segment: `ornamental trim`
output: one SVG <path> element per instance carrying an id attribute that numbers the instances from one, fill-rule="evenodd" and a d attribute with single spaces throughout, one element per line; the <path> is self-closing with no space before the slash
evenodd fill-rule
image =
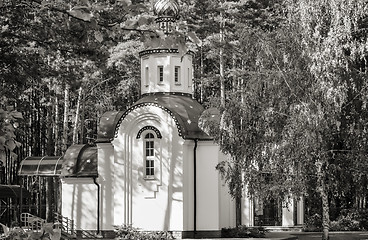
<path id="1" fill-rule="evenodd" d="M 157 138 L 162 139 L 162 136 L 160 132 L 156 127 L 152 126 L 146 126 L 141 129 L 139 131 L 136 137 L 136 139 L 139 139 L 140 138 L 142 133 L 147 130 L 149 130 L 154 131 L 157 137 Z"/>
<path id="2" fill-rule="evenodd" d="M 126 111 L 120 118 L 116 126 L 115 131 L 114 138 L 117 138 L 120 127 L 122 122 L 128 114 L 137 109 L 146 106 L 152 106 L 160 108 L 169 114 L 173 119 L 177 127 L 179 136 L 183 137 L 182 134 L 183 131 L 181 126 L 177 118 L 171 110 L 167 108 L 162 106 L 157 103 L 145 102 L 147 103 L 136 104 L 138 105 L 133 106 Z"/>
<path id="3" fill-rule="evenodd" d="M 172 49 L 151 49 L 145 50 L 140 52 L 139 55 L 140 57 L 151 54 L 164 53 L 179 53 L 179 50 L 174 48 Z"/>

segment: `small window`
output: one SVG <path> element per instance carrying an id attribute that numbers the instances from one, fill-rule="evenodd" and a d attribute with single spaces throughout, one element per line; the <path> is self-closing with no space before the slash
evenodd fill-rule
<path id="1" fill-rule="evenodd" d="M 144 146 L 145 152 L 145 178 L 149 179 L 153 179 L 155 175 L 155 138 L 153 134 L 154 133 L 147 133 L 145 136 Z"/>
<path id="2" fill-rule="evenodd" d="M 180 77 L 181 73 L 180 68 L 180 66 L 175 66 L 174 77 L 175 84 L 179 85 L 180 83 L 181 85 Z"/>
<path id="3" fill-rule="evenodd" d="M 145 85 L 148 86 L 149 84 L 149 67 L 147 67 L 149 66 L 145 67 Z"/>
<path id="4" fill-rule="evenodd" d="M 164 77 L 163 66 L 158 66 L 158 77 L 159 83 L 163 83 Z"/>

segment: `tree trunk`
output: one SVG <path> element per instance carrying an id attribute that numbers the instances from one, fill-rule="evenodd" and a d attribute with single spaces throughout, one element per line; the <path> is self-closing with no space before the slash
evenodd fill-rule
<path id="1" fill-rule="evenodd" d="M 224 60 L 224 46 L 223 48 L 224 40 L 224 21 L 221 12 L 220 33 L 220 43 L 219 58 L 220 84 L 220 92 L 221 106 L 225 107 L 225 84 L 224 69 L 225 65 Z"/>
<path id="2" fill-rule="evenodd" d="M 241 218 L 242 218 L 241 213 L 242 213 L 241 210 L 241 202 L 242 198 L 238 196 L 235 199 L 235 203 L 236 209 L 235 207 L 236 222 L 236 226 L 238 226 L 242 225 Z"/>
<path id="3" fill-rule="evenodd" d="M 53 177 L 46 177 L 46 221 L 49 222 L 53 222 L 53 214 L 55 210 L 54 206 L 54 194 L 53 181 Z M 51 104 L 52 105 L 47 108 L 47 141 L 48 139 L 47 144 L 46 155 L 51 156 L 52 156 L 54 152 L 53 149 L 53 123 L 52 114 L 53 108 L 54 103 L 52 97 L 50 99 Z"/>
<path id="4" fill-rule="evenodd" d="M 54 188 L 53 177 L 46 177 L 46 221 L 49 222 L 53 222 L 55 209 L 54 198 Z"/>
<path id="5" fill-rule="evenodd" d="M 73 144 L 78 144 L 78 126 L 80 115 L 80 106 L 82 95 L 82 86 L 80 86 L 78 94 L 78 98 L 77 102 L 75 118 L 74 124 L 73 135 Z"/>
<path id="6" fill-rule="evenodd" d="M 236 185 L 236 188 L 235 193 L 236 191 L 235 198 L 235 215 L 236 225 L 237 227 L 243 224 L 241 220 L 242 218 L 241 204 L 243 191 L 244 191 L 242 183 L 244 174 L 243 176 L 243 174 L 240 165 L 240 158 L 238 157 L 234 157 L 234 171 L 238 174 L 235 174 L 235 175 L 237 179 L 235 180 L 234 181 Z"/>
<path id="7" fill-rule="evenodd" d="M 322 218 L 323 232 L 322 239 L 324 240 L 328 240 L 329 238 L 329 224 L 330 220 L 329 215 L 329 207 L 327 191 L 326 190 L 323 186 L 320 192 L 322 200 Z"/>
<path id="8" fill-rule="evenodd" d="M 51 105 L 47 107 L 47 117 L 46 115 L 47 121 L 47 136 L 46 149 L 46 153 L 48 156 L 52 156 L 54 152 L 53 149 L 54 146 L 53 141 L 53 119 L 52 114 L 54 106 L 54 102 L 52 97 L 51 96 L 49 102 L 50 100 Z"/>
<path id="9" fill-rule="evenodd" d="M 83 144 L 86 142 L 85 139 L 85 100 L 83 96 L 81 110 L 80 118 L 81 116 L 81 122 L 80 120 L 81 124 L 80 129 L 81 130 L 80 137 L 80 143 Z"/>
<path id="10" fill-rule="evenodd" d="M 236 93 L 238 93 L 238 77 L 233 76 L 232 83 L 232 91 Z M 236 70 L 236 56 L 234 52 L 232 55 L 232 69 L 234 73 Z"/>
<path id="11" fill-rule="evenodd" d="M 66 84 L 64 94 L 64 114 L 63 127 L 62 146 L 62 151 L 64 154 L 67 149 L 68 135 L 68 123 L 69 105 L 69 91 L 70 87 L 69 84 Z"/>
<path id="12" fill-rule="evenodd" d="M 200 49 L 200 59 L 201 63 L 200 70 L 200 103 L 203 103 L 204 99 L 203 86 L 204 67 L 203 50 L 203 42 Z"/>
<path id="13" fill-rule="evenodd" d="M 59 133 L 59 108 L 58 104 L 59 104 L 58 98 L 59 97 L 55 96 L 55 103 L 54 107 L 55 116 L 54 133 L 54 154 L 55 156 L 59 156 L 60 154 L 60 150 Z"/>
<path id="14" fill-rule="evenodd" d="M 326 172 L 325 171 L 327 163 L 325 160 L 320 160 L 316 162 L 317 170 L 317 175 L 318 185 L 319 189 L 318 190 L 321 196 L 322 202 L 322 228 L 323 226 L 322 239 L 324 240 L 328 240 L 329 238 L 329 227 L 330 223 L 329 210 L 328 193 L 326 188 L 325 177 Z"/>

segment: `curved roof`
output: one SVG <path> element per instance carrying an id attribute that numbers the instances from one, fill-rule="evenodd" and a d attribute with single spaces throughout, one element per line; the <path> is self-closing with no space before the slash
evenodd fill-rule
<path id="1" fill-rule="evenodd" d="M 21 160 L 20 167 L 18 173 L 19 176 L 59 176 L 61 172 L 61 169 L 63 158 L 62 156 L 52 156 L 36 157 L 30 156 L 32 157 L 26 157 L 22 162 Z"/>
<path id="2" fill-rule="evenodd" d="M 115 130 L 120 118 L 125 113 L 122 111 L 109 111 L 105 113 L 104 113 L 100 119 L 99 126 L 97 134 L 97 138 L 96 142 L 100 143 L 107 142 L 111 142 L 113 139 L 115 134 Z"/>
<path id="3" fill-rule="evenodd" d="M 61 172 L 61 176 L 66 177 L 98 177 L 97 164 L 97 147 L 93 147 L 86 144 L 77 144 L 69 147 L 65 153 L 63 160 Z"/>
<path id="4" fill-rule="evenodd" d="M 18 173 L 19 176 L 52 176 L 75 177 L 98 177 L 97 166 L 97 148 L 85 144 L 71 145 L 66 151 L 64 156 L 60 156 L 54 157 L 55 156 L 33 157 L 33 156 L 25 158 L 20 164 L 20 167 Z"/>
<path id="5" fill-rule="evenodd" d="M 154 5 L 154 13 L 159 16 L 166 16 L 177 17 L 179 13 L 179 7 L 178 3 L 174 0 L 158 0 Z"/>
<path id="6" fill-rule="evenodd" d="M 197 139 L 208 140 L 212 138 L 202 131 L 198 126 L 198 121 L 201 114 L 204 110 L 203 106 L 193 99 L 192 99 L 190 94 L 178 93 L 153 93 L 144 95 L 141 99 L 136 102 L 131 108 L 124 112 L 108 112 L 103 115 L 100 122 L 97 142 L 104 142 L 111 141 L 116 135 L 121 123 L 128 114 L 134 110 L 146 106 L 155 106 L 160 108 L 167 112 L 174 120 L 177 126 L 179 136 L 181 136 L 185 139 Z"/>

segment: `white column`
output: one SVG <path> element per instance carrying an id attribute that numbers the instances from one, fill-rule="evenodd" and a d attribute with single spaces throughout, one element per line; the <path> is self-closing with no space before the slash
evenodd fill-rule
<path id="1" fill-rule="evenodd" d="M 283 227 L 287 227 L 294 226 L 294 217 L 293 219 L 294 213 L 294 199 L 291 199 L 287 207 L 285 206 L 282 207 L 282 225 Z"/>
<path id="2" fill-rule="evenodd" d="M 295 224 L 299 225 L 303 225 L 304 223 L 304 198 L 300 198 L 297 202 L 297 223 Z"/>
<path id="3" fill-rule="evenodd" d="M 242 220 L 242 225 L 250 226 L 254 226 L 254 206 L 252 198 L 248 197 L 243 197 L 242 200 L 242 207 L 241 205 L 242 211 L 242 217 L 241 222 Z"/>
<path id="4" fill-rule="evenodd" d="M 100 226 L 101 230 L 112 230 L 114 222 L 114 189 L 113 185 L 114 177 L 114 156 L 113 147 L 111 143 L 97 143 L 98 155 L 98 170 L 99 176 L 97 179 L 98 184 L 100 184 Z"/>

